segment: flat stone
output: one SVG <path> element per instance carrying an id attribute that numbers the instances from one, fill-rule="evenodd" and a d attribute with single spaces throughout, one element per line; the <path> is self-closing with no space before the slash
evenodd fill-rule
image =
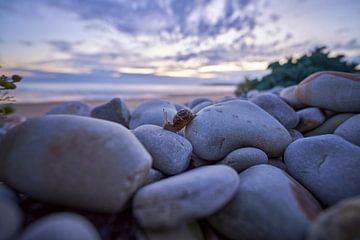
<path id="1" fill-rule="evenodd" d="M 240 172 L 252 166 L 259 164 L 265 164 L 268 162 L 268 158 L 265 152 L 257 148 L 250 147 L 247 147 L 243 148 L 237 149 L 228 154 L 223 160 L 219 162 L 219 164 L 223 164 L 228 166 L 231 167 L 238 172 Z"/>
<path id="2" fill-rule="evenodd" d="M 89 240 L 99 240 L 101 239 L 97 231 L 93 225 L 85 218 L 79 215 L 71 213 L 56 213 L 44 217 L 28 226 L 24 231 L 18 240 L 78 240 L 84 239 Z"/>
<path id="3" fill-rule="evenodd" d="M 164 122 L 164 111 L 167 113 L 168 121 L 172 122 L 173 118 L 177 112 L 176 106 L 172 103 L 166 100 L 158 99 L 148 100 L 141 103 L 136 107 L 132 113 L 129 125 L 130 129 L 134 129 L 139 126 L 147 124 L 150 124 L 159 126 L 163 126 Z"/>
<path id="4" fill-rule="evenodd" d="M 360 235 L 360 197 L 357 197 L 341 201 L 337 204 L 327 209 L 320 214 L 312 225 L 308 234 L 307 240 L 352 240 L 359 239 Z"/>
<path id="5" fill-rule="evenodd" d="M 196 116 L 186 128 L 185 133 L 186 138 L 192 143 L 195 155 L 205 160 L 220 160 L 234 150 L 244 147 L 255 147 L 261 149 L 270 157 L 274 157 L 281 156 L 284 150 L 291 141 L 291 137 L 286 128 L 270 115 L 258 106 L 248 101 L 240 100 L 227 101 L 229 102 L 220 103 L 207 107 L 198 112 Z"/>
<path id="6" fill-rule="evenodd" d="M 177 134 L 170 131 L 166 130 L 161 127 L 153 125 L 142 125 L 135 129 L 133 132 L 140 141 L 151 155 L 153 159 L 153 167 L 168 175 L 174 175 L 182 172 L 186 170 L 189 165 L 189 163 L 193 149 L 191 144 L 188 140 L 181 136 Z"/>
<path id="7" fill-rule="evenodd" d="M 169 228 L 173 227 L 208 216 L 214 213 L 226 204 L 234 195 L 238 185 L 238 175 L 232 168 L 222 165 L 206 166 L 194 169 L 178 175 L 164 179 L 152 184 L 146 186 L 140 189 L 136 194 L 133 200 L 133 212 L 140 225 L 145 228 Z"/>
<path id="8" fill-rule="evenodd" d="M 83 102 L 79 101 L 67 101 L 62 103 L 61 103 L 53 107 L 50 111 L 46 113 L 47 115 L 58 114 L 66 114 L 73 115 L 86 116 L 90 116 L 91 109 L 89 105 Z"/>
<path id="9" fill-rule="evenodd" d="M 130 113 L 124 101 L 123 101 L 119 98 L 115 98 L 110 101 L 109 102 L 99 106 L 95 107 L 91 112 L 91 117 L 97 118 L 114 122 L 118 123 L 126 127 L 128 127 L 130 119 Z"/>
<path id="10" fill-rule="evenodd" d="M 343 113 L 341 114 L 337 114 L 333 116 L 328 119 L 322 124 L 318 127 L 308 132 L 304 133 L 304 136 L 307 137 L 315 136 L 320 135 L 329 134 L 333 134 L 336 128 L 345 121 L 351 117 L 355 115 L 351 113 Z"/>
<path id="11" fill-rule="evenodd" d="M 335 134 L 356 145 L 360 146 L 360 114 L 356 114 L 358 115 L 353 116 L 345 121 L 339 126 L 338 126 L 334 132 L 334 134 Z"/>
<path id="12" fill-rule="evenodd" d="M 85 210 L 108 213 L 114 213 L 120 211 L 136 190 L 144 181 L 150 168 L 152 160 L 150 155 L 134 135 L 122 125 L 107 121 L 92 118 L 66 115 L 49 115 L 44 117 L 31 119 L 13 129 L 8 133 L 0 146 L 0 180 L 18 191 L 38 200 L 51 203 Z"/>
<path id="13" fill-rule="evenodd" d="M 260 239 L 275 240 L 303 240 L 311 222 L 321 210 L 320 206 L 308 191 L 283 171 L 275 167 L 265 164 L 261 164 L 249 168 L 239 174 L 239 185 L 236 194 L 228 204 L 210 217 L 208 219 L 211 225 L 221 233 L 230 239 L 241 239 L 256 240 Z"/>
<path id="14" fill-rule="evenodd" d="M 287 87 L 281 90 L 279 95 L 281 99 L 282 99 L 287 103 L 293 108 L 296 110 L 298 110 L 306 107 L 306 105 L 299 100 L 295 95 L 295 91 L 296 85 L 294 86 Z"/>
<path id="15" fill-rule="evenodd" d="M 295 96 L 303 103 L 309 106 L 319 107 L 337 112 L 360 112 L 360 75 L 341 72 L 325 71 L 312 74 L 300 83 L 297 86 L 295 90 Z"/>
<path id="16" fill-rule="evenodd" d="M 291 129 L 296 127 L 299 121 L 299 118 L 293 108 L 292 108 L 279 97 L 278 96 L 274 94 L 267 93 L 265 94 L 259 94 L 255 97 L 250 100 L 267 112 L 281 123 L 282 125 L 288 129 Z"/>
<path id="17" fill-rule="evenodd" d="M 21 211 L 17 205 L 10 201 L 0 198 L 0 240 L 4 240 L 17 239 L 15 238 L 22 225 L 23 220 L 23 216 Z"/>
<path id="18" fill-rule="evenodd" d="M 309 190 L 322 202 L 326 205 L 332 205 L 343 199 L 353 197 L 360 194 L 360 176 L 359 172 L 360 166 L 360 147 L 353 144 L 336 135 L 328 134 L 300 139 L 289 145 L 284 155 L 284 160 L 289 173 Z"/>
<path id="19" fill-rule="evenodd" d="M 299 123 L 296 128 L 299 131 L 303 133 L 311 130 L 319 126 L 325 121 L 325 117 L 321 110 L 318 108 L 310 107 L 312 108 L 306 108 L 301 110 L 297 112 L 298 115 L 300 120 Z"/>

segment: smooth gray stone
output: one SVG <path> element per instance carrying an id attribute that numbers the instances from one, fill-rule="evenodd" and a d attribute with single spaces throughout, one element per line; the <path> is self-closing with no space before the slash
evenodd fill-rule
<path id="1" fill-rule="evenodd" d="M 320 214 L 312 225 L 306 239 L 309 240 L 355 240 L 360 239 L 360 197 L 357 197 L 341 201 L 337 204 L 327 209 Z"/>
<path id="2" fill-rule="evenodd" d="M 6 132 L 15 127 L 18 125 L 19 125 L 27 120 L 27 118 L 22 116 L 14 115 L 8 115 L 10 116 L 6 116 L 6 118 L 0 118 L 0 128 L 6 131 Z"/>
<path id="3" fill-rule="evenodd" d="M 130 113 L 124 101 L 123 101 L 119 98 L 115 98 L 110 101 L 109 102 L 99 106 L 95 107 L 91 112 L 91 117 L 97 118 L 114 122 L 118 123 L 124 126 L 128 127 L 130 119 Z"/>
<path id="4" fill-rule="evenodd" d="M 6 240 L 17 239 L 15 238 L 14 238 L 20 229 L 22 225 L 23 220 L 23 216 L 21 211 L 19 207 L 14 203 L 10 201 L 6 200 L 0 198 L 0 240 Z"/>
<path id="5" fill-rule="evenodd" d="M 169 229 L 157 230 L 152 230 L 150 229 L 146 230 L 146 232 L 147 240 L 205 240 L 202 231 L 197 223 L 189 223 L 187 224 L 183 224 L 174 228 Z"/>
<path id="6" fill-rule="evenodd" d="M 265 152 L 257 148 L 247 147 L 243 148 L 237 149 L 228 154 L 223 160 L 219 162 L 219 164 L 223 164 L 228 166 L 231 167 L 238 172 L 240 172 L 252 166 L 259 164 L 265 164 L 268 162 L 268 158 Z"/>
<path id="7" fill-rule="evenodd" d="M 164 122 L 164 111 L 167 113 L 168 121 L 172 122 L 173 118 L 177 112 L 176 106 L 172 103 L 166 100 L 158 99 L 148 100 L 141 103 L 135 108 L 131 115 L 129 126 L 130 129 L 134 129 L 139 126 L 147 124 L 150 124 L 159 126 L 163 126 Z"/>
<path id="8" fill-rule="evenodd" d="M 251 99 L 259 94 L 260 94 L 259 90 L 253 89 L 249 91 L 248 91 L 246 95 L 247 100 L 248 99 Z"/>
<path id="9" fill-rule="evenodd" d="M 209 101 L 206 101 L 202 102 L 198 104 L 193 108 L 192 109 L 191 111 L 196 114 L 197 113 L 204 108 L 213 104 L 213 103 Z"/>
<path id="10" fill-rule="evenodd" d="M 122 125 L 107 121 L 92 118 L 67 115 L 50 115 L 43 117 L 31 119 L 13 129 L 8 133 L 0 146 L 0 180 L 22 193 L 26 194 L 35 199 L 51 203 L 85 210 L 108 213 L 114 213 L 120 211 L 136 190 L 144 181 L 150 168 L 152 160 L 150 155 L 134 135 Z"/>
<path id="11" fill-rule="evenodd" d="M 86 218 L 76 214 L 70 213 L 55 213 L 42 218 L 33 223 L 26 228 L 18 240 L 84 240 L 101 240 L 100 236 L 95 228 Z"/>
<path id="12" fill-rule="evenodd" d="M 284 154 L 284 160 L 290 174 L 308 189 L 322 202 L 327 205 L 332 205 L 343 199 L 352 197 L 360 194 L 360 176 L 359 172 L 360 166 L 360 147 L 353 144 L 336 135 L 328 134 L 300 139 L 289 145 Z"/>
<path id="13" fill-rule="evenodd" d="M 191 110 L 192 109 L 197 105 L 203 102 L 211 102 L 213 101 L 207 98 L 196 98 L 194 99 L 190 102 L 189 102 L 188 106 Z"/>
<path id="14" fill-rule="evenodd" d="M 307 137 L 315 136 L 320 135 L 329 134 L 333 134 L 336 128 L 345 121 L 351 117 L 355 115 L 351 113 L 341 113 L 343 114 L 338 114 L 329 118 L 322 124 L 318 127 L 308 132 L 304 133 L 304 136 Z"/>
<path id="15" fill-rule="evenodd" d="M 239 186 L 236 194 L 227 205 L 213 215 L 208 218 L 211 225 L 221 233 L 230 239 L 238 239 L 257 240 L 261 239 L 274 240 L 303 240 L 311 222 L 322 209 L 319 204 L 308 191 L 283 171 L 275 167 L 265 164 L 261 164 L 249 168 L 239 174 Z"/>
<path id="16" fill-rule="evenodd" d="M 288 129 L 291 129 L 296 127 L 299 121 L 299 118 L 293 108 L 292 108 L 280 98 L 277 95 L 273 94 L 267 93 L 265 94 L 259 94 L 255 97 L 251 99 L 251 101 L 260 107 L 271 115 L 276 119 L 284 126 Z"/>
<path id="17" fill-rule="evenodd" d="M 321 110 L 318 108 L 310 107 L 312 108 L 306 108 L 301 110 L 297 112 L 298 115 L 300 120 L 296 128 L 296 129 L 302 133 L 309 131 L 319 126 L 325 121 L 325 117 Z"/>
<path id="18" fill-rule="evenodd" d="M 290 135 L 291 135 L 292 139 L 292 141 L 297 141 L 295 140 L 300 139 L 304 137 L 302 133 L 295 129 L 290 129 L 288 130 Z"/>
<path id="19" fill-rule="evenodd" d="M 207 161 L 203 159 L 202 159 L 195 154 L 193 153 L 191 157 L 191 167 L 195 168 L 208 165 L 212 165 L 213 164 L 217 162 L 211 161 Z"/>
<path id="20" fill-rule="evenodd" d="M 59 114 L 79 115 L 80 116 L 90 116 L 91 109 L 89 105 L 83 102 L 79 101 L 68 101 L 59 104 L 53 107 L 50 111 L 46 113 L 46 115 Z"/>
<path id="21" fill-rule="evenodd" d="M 284 162 L 280 159 L 269 159 L 268 162 L 268 164 L 278 168 L 286 172 L 287 172 L 287 168 Z"/>
<path id="22" fill-rule="evenodd" d="M 299 100 L 295 95 L 295 91 L 296 85 L 294 86 L 287 87 L 283 89 L 282 89 L 279 95 L 281 99 L 282 99 L 286 102 L 293 108 L 296 110 L 298 110 L 306 107 L 306 105 Z"/>
<path id="23" fill-rule="evenodd" d="M 339 72 L 326 71 L 312 74 L 296 86 L 295 95 L 300 101 L 309 106 L 319 107 L 337 112 L 360 112 L 360 74 L 355 74 Z"/>
<path id="24" fill-rule="evenodd" d="M 151 168 L 148 173 L 147 178 L 146 178 L 144 183 L 143 186 L 156 182 L 162 179 L 166 178 L 166 177 L 163 173 L 156 169 Z"/>
<path id="25" fill-rule="evenodd" d="M 360 146 L 360 114 L 358 114 L 348 119 L 339 126 L 338 126 L 334 132 L 334 134 L 335 134 L 356 145 Z"/>
<path id="26" fill-rule="evenodd" d="M 291 137 L 286 128 L 270 115 L 262 109 L 249 101 L 239 100 L 234 100 L 226 102 L 215 104 L 202 109 L 190 123 L 186 128 L 185 133 L 186 138 L 192 143 L 195 154 L 205 160 L 220 160 L 232 151 L 239 148 L 246 147 L 255 147 L 261 149 L 270 157 L 274 157 L 281 156 L 286 147 L 291 141 Z"/>
<path id="27" fill-rule="evenodd" d="M 224 102 L 228 101 L 237 100 L 238 98 L 234 96 L 224 96 L 226 97 L 222 97 L 218 102 Z"/>
<path id="28" fill-rule="evenodd" d="M 238 185 L 238 175 L 232 168 L 222 165 L 216 165 L 197 168 L 175 176 L 167 178 L 141 188 L 136 194 L 133 200 L 133 212 L 140 225 L 145 228 L 169 228 L 177 226 L 186 222 L 193 221 L 211 215 L 225 205 L 234 195 Z"/>
<path id="29" fill-rule="evenodd" d="M 188 140 L 181 136 L 173 132 L 166 130 L 161 127 L 153 125 L 143 125 L 136 128 L 133 132 L 140 141 L 151 155 L 153 159 L 153 167 L 168 175 L 174 175 L 180 173 L 184 171 L 188 168 L 192 152 L 192 145 Z"/>
<path id="30" fill-rule="evenodd" d="M 13 203 L 18 204 L 20 199 L 19 198 L 19 197 L 15 191 L 5 184 L 0 182 L 0 201 L 5 200 Z"/>

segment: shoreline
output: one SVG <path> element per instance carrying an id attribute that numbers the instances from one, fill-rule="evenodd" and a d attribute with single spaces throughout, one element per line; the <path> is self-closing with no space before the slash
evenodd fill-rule
<path id="1" fill-rule="evenodd" d="M 195 98 L 201 97 L 205 97 L 210 99 L 214 101 L 217 101 L 226 96 L 234 96 L 233 91 L 228 93 L 223 93 L 201 94 L 181 94 L 171 95 L 173 94 L 165 95 L 161 95 L 157 97 L 150 97 L 128 98 L 123 98 L 127 106 L 131 111 L 139 104 L 143 101 L 154 99 L 163 99 L 171 101 L 177 103 L 183 104 L 190 101 Z M 43 115 L 49 111 L 52 107 L 64 101 L 53 101 L 51 102 L 25 103 L 14 103 L 13 105 L 16 111 L 12 116 L 21 116 L 26 118 L 39 116 Z M 112 98 L 107 99 L 103 99 L 83 100 L 82 101 L 88 104 L 93 107 L 103 104 L 111 100 Z"/>

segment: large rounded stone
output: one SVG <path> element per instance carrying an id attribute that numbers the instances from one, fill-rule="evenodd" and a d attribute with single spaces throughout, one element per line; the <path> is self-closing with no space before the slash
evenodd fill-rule
<path id="1" fill-rule="evenodd" d="M 284 126 L 288 129 L 291 129 L 296 127 L 299 121 L 299 118 L 293 108 L 292 108 L 280 98 L 276 95 L 267 93 L 268 94 L 260 94 L 255 97 L 251 99 L 251 101 L 263 109 L 275 118 Z"/>
<path id="2" fill-rule="evenodd" d="M 16 192 L 5 184 L 4 183 L 0 183 L 0 201 L 4 200 L 7 201 L 17 204 L 19 203 L 19 197 Z"/>
<path id="3" fill-rule="evenodd" d="M 86 219 L 82 216 L 70 213 L 57 213 L 45 217 L 31 224 L 30 226 L 26 228 L 22 235 L 20 236 L 19 240 L 64 240 L 99 240 L 101 239 L 97 231 L 93 225 Z"/>
<path id="4" fill-rule="evenodd" d="M 302 102 L 309 106 L 319 107 L 337 112 L 360 112 L 360 75 L 340 72 L 325 71 L 312 74 L 300 83 L 295 90 L 295 96 Z"/>
<path id="5" fill-rule="evenodd" d="M 91 112 L 91 117 L 102 119 L 115 122 L 123 125 L 127 127 L 128 127 L 130 119 L 130 113 L 124 101 L 123 101 L 119 98 L 114 98 L 109 102 L 105 104 L 95 107 Z"/>
<path id="6" fill-rule="evenodd" d="M 230 239 L 239 239 L 256 240 L 260 239 L 275 240 L 303 240 L 311 221 L 314 219 L 321 209 L 318 203 L 307 190 L 298 183 L 283 171 L 270 165 L 263 164 L 251 167 L 239 174 L 239 185 L 235 197 L 223 208 L 209 218 L 210 224 L 220 232 Z"/>
<path id="7" fill-rule="evenodd" d="M 353 144 L 336 135 L 328 134 L 300 139 L 290 144 L 285 153 L 285 163 L 290 174 L 307 188 L 321 201 L 327 205 L 332 205 L 343 199 L 355 196 L 360 194 L 360 176 L 359 172 L 360 166 L 360 147 Z"/>
<path id="8" fill-rule="evenodd" d="M 345 121 L 354 115 L 355 114 L 349 113 L 343 113 L 341 114 L 336 114 L 336 115 L 331 117 L 318 127 L 310 131 L 305 133 L 304 136 L 307 137 L 320 135 L 329 134 L 333 134 L 336 128 Z"/>
<path id="9" fill-rule="evenodd" d="M 258 106 L 248 101 L 240 100 L 227 101 L 229 102 L 219 103 L 202 109 L 186 128 L 185 135 L 188 140 L 192 143 L 195 154 L 201 158 L 207 160 L 219 160 L 223 158 L 233 150 L 244 147 L 255 147 L 261 149 L 270 157 L 276 157 L 282 155 L 283 151 L 291 141 L 291 137 L 286 128 L 270 115 Z"/>
<path id="10" fill-rule="evenodd" d="M 192 152 L 192 146 L 190 142 L 186 139 L 179 135 L 170 131 L 166 130 L 161 127 L 153 125 L 142 125 L 135 129 L 133 132 L 135 135 L 145 147 L 153 158 L 153 167 L 168 175 L 173 175 L 177 174 L 186 170 L 189 165 L 190 160 Z"/>
<path id="11" fill-rule="evenodd" d="M 90 116 L 90 112 L 91 110 L 90 106 L 83 102 L 79 101 L 68 101 L 59 104 L 53 107 L 47 114 L 47 115 L 54 114 L 66 114 L 73 115 L 86 116 Z"/>
<path id="12" fill-rule="evenodd" d="M 296 85 L 294 86 L 292 86 L 282 89 L 279 96 L 292 107 L 297 110 L 306 107 L 306 105 L 299 101 L 295 95 L 295 91 Z"/>
<path id="13" fill-rule="evenodd" d="M 303 133 L 311 130 L 319 126 L 325 121 L 325 117 L 321 110 L 319 108 L 315 108 L 311 107 L 313 108 L 306 108 L 301 110 L 297 112 L 298 115 L 300 120 L 299 123 L 296 128 L 299 131 Z"/>
<path id="14" fill-rule="evenodd" d="M 353 116 L 344 122 L 338 127 L 336 129 L 333 133 L 342 137 L 348 141 L 359 146 L 360 146 L 360 114 L 356 114 L 358 115 Z"/>
<path id="15" fill-rule="evenodd" d="M 107 121 L 84 117 L 64 115 L 51 115 L 39 118 L 31 119 L 10 131 L 7 135 L 0 147 L 0 178 L 11 187 L 36 199 L 51 203 L 87 210 L 113 213 L 121 210 L 127 201 L 145 179 L 151 166 L 151 156 L 133 134 L 127 129 L 121 125 Z"/>
<path id="16" fill-rule="evenodd" d="M 223 164 L 231 167 L 237 171 L 238 172 L 240 172 L 254 165 L 261 164 L 265 164 L 268 162 L 268 158 L 266 154 L 261 150 L 257 148 L 247 147 L 248 148 L 243 148 L 237 149 L 228 154 L 223 160 L 219 162 L 219 164 Z"/>
<path id="17" fill-rule="evenodd" d="M 0 199 L 0 239 L 2 240 L 6 240 L 15 239 L 17 238 L 14 238 L 20 229 L 22 225 L 23 217 L 21 211 L 17 205 L 12 202 L 6 200 Z"/>
<path id="18" fill-rule="evenodd" d="M 312 225 L 308 234 L 307 240 L 355 240 L 360 239 L 360 197 L 356 198 L 353 198 L 341 201 L 341 202 L 327 209 L 320 214 Z"/>
<path id="19" fill-rule="evenodd" d="M 191 221 L 208 216 L 223 207 L 234 195 L 238 184 L 238 178 L 237 174 L 232 168 L 221 165 L 215 166 L 206 166 L 194 169 L 185 173 L 165 179 L 141 188 L 136 194 L 133 201 L 133 212 L 140 225 L 146 228 L 167 228 L 176 226 L 186 222 Z"/>
<path id="20" fill-rule="evenodd" d="M 172 122 L 173 118 L 177 112 L 176 106 L 172 103 L 166 100 L 158 99 L 150 100 L 143 102 L 136 107 L 132 113 L 129 125 L 130 129 L 134 129 L 140 125 L 149 124 L 163 126 L 164 120 L 164 112 L 166 112 L 168 119 L 168 121 Z"/>

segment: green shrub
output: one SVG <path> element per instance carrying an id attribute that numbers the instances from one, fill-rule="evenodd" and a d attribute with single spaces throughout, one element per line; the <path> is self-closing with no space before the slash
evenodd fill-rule
<path id="1" fill-rule="evenodd" d="M 297 59 L 292 57 L 287 58 L 286 62 L 282 64 L 278 61 L 269 64 L 267 69 L 271 70 L 271 73 L 259 79 L 252 79 L 246 78 L 244 82 L 238 84 L 235 94 L 239 96 L 245 94 L 252 89 L 263 90 L 270 89 L 276 86 L 281 86 L 285 87 L 297 84 L 313 73 L 320 71 L 337 71 L 354 73 L 355 72 L 359 72 L 356 68 L 357 64 L 348 62 L 344 60 L 345 56 L 341 54 L 330 58 L 330 53 L 325 46 L 321 47 L 318 47 L 311 51 L 310 54 L 305 54 L 298 58 Z"/>
<path id="2" fill-rule="evenodd" d="M 22 79 L 22 77 L 18 75 L 13 75 L 9 77 L 5 75 L 1 75 L 0 78 L 0 117 L 14 112 L 15 111 L 13 107 L 8 103 L 10 103 L 15 101 L 13 97 L 8 94 L 8 91 L 16 89 L 16 84 L 20 82 Z M 0 67 L 1 69 L 1 64 Z"/>

